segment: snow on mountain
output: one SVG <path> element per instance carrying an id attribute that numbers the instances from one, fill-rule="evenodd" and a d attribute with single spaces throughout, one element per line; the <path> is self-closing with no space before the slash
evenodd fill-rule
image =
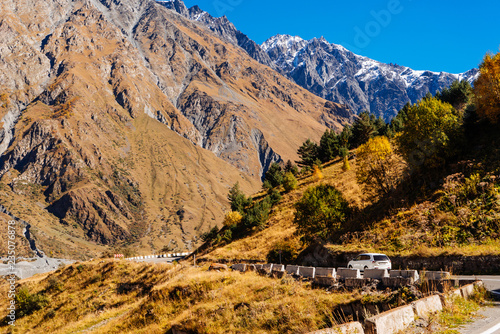
<path id="1" fill-rule="evenodd" d="M 406 67 L 393 64 L 387 64 L 355 54 L 341 46 L 327 42 L 323 37 L 304 40 L 298 36 L 282 35 L 276 35 L 264 42 L 261 47 L 270 57 L 280 71 L 292 79 L 298 84 L 318 95 L 331 101 L 346 104 L 357 113 L 368 110 L 389 121 L 408 102 L 415 103 L 429 92 L 434 93 L 448 86 L 455 80 L 467 80 L 472 83 L 477 77 L 479 70 L 473 69 L 464 73 L 454 74 L 443 72 L 419 71 Z"/>
<path id="2" fill-rule="evenodd" d="M 429 92 L 433 94 L 457 80 L 467 80 L 472 83 L 477 77 L 479 70 L 473 69 L 464 73 L 456 74 L 416 70 L 395 64 L 387 64 L 356 54 L 339 45 L 330 43 L 323 37 L 305 40 L 298 36 L 284 35 L 279 34 L 270 38 L 260 46 L 239 30 L 225 17 L 215 18 L 195 5 L 188 9 L 181 0 L 156 1 L 190 19 L 206 26 L 222 39 L 242 48 L 255 60 L 276 70 L 306 89 L 319 96 L 331 101 L 344 104 L 357 113 L 367 110 L 387 120 L 391 119 L 408 102 L 415 103 Z"/>

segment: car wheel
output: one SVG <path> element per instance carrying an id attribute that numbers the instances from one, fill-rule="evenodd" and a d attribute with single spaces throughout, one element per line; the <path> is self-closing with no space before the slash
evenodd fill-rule
<path id="1" fill-rule="evenodd" d="M 365 265 L 364 270 L 368 269 L 367 265 L 366 267 Z"/>
<path id="2" fill-rule="evenodd" d="M 349 265 L 348 268 L 351 269 L 353 268 L 352 265 Z"/>

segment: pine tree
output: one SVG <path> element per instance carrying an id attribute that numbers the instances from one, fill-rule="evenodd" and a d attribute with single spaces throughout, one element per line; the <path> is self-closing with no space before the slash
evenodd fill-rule
<path id="1" fill-rule="evenodd" d="M 308 140 L 301 145 L 298 150 L 298 154 L 301 159 L 301 160 L 295 162 L 300 166 L 303 167 L 308 166 L 312 167 L 314 163 L 318 158 L 318 145 L 309 139 L 306 139 Z"/>
<path id="2" fill-rule="evenodd" d="M 319 150 L 319 159 L 324 163 L 330 161 L 339 156 L 340 145 L 340 141 L 339 136 L 335 133 L 333 129 L 329 130 L 326 130 L 322 136 L 320 141 Z"/>

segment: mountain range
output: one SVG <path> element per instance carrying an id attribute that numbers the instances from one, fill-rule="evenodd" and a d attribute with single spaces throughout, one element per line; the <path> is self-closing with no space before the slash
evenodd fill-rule
<path id="1" fill-rule="evenodd" d="M 297 36 L 277 35 L 270 38 L 260 46 L 240 31 L 225 17 L 215 18 L 197 6 L 187 9 L 181 0 L 160 1 L 160 3 L 192 20 L 203 24 L 225 40 L 244 49 L 255 60 L 276 70 L 299 85 L 313 93 L 330 101 L 346 105 L 355 112 L 359 113 L 366 110 L 389 121 L 408 102 L 415 103 L 428 93 L 434 94 L 446 87 L 456 80 L 473 82 L 478 74 L 478 69 L 472 69 L 464 73 L 458 74 L 417 70 L 395 64 L 386 64 L 355 54 L 340 45 L 330 43 L 323 38 L 305 40 Z"/>
<path id="2" fill-rule="evenodd" d="M 296 148 L 309 137 L 317 141 L 327 128 L 339 130 L 353 120 L 354 114 L 345 106 L 322 99 L 297 85 L 269 67 L 254 60 L 243 50 L 198 22 L 189 19 L 150 0 L 46 0 L 5 0 L 0 5 L 0 204 L 13 216 L 30 223 L 33 241 L 48 255 L 76 258 L 93 257 L 106 250 L 144 252 L 158 251 L 164 247 L 173 250 L 193 249 L 200 242 L 199 235 L 218 225 L 229 208 L 227 196 L 230 187 L 237 182 L 246 194 L 259 190 L 262 176 L 272 162 L 297 158 Z"/>

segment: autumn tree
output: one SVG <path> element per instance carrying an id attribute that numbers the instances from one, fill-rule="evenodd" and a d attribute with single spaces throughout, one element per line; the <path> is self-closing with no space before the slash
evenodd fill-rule
<path id="1" fill-rule="evenodd" d="M 450 144 L 458 136 L 461 125 L 461 118 L 458 112 L 449 104 L 432 97 L 426 97 L 417 104 L 408 109 L 401 132 L 396 137 L 396 141 L 404 158 L 413 170 L 418 169 L 424 166 L 431 167 L 436 167 L 442 164 L 444 160 L 450 153 Z"/>
<path id="2" fill-rule="evenodd" d="M 357 157 L 357 163 L 358 167 L 356 171 L 356 176 L 359 183 L 363 184 L 368 193 L 375 194 L 386 194 L 392 191 L 396 187 L 398 180 L 398 168 L 399 162 L 387 137 L 383 136 L 379 136 L 371 139 L 366 143 L 360 146 L 356 151 Z"/>
<path id="3" fill-rule="evenodd" d="M 495 55 L 487 54 L 484 58 L 479 68 L 480 70 L 480 74 L 474 84 L 474 88 L 475 100 L 478 113 L 481 117 L 489 119 L 492 123 L 496 123 L 499 121 L 500 111 L 500 52 Z"/>

